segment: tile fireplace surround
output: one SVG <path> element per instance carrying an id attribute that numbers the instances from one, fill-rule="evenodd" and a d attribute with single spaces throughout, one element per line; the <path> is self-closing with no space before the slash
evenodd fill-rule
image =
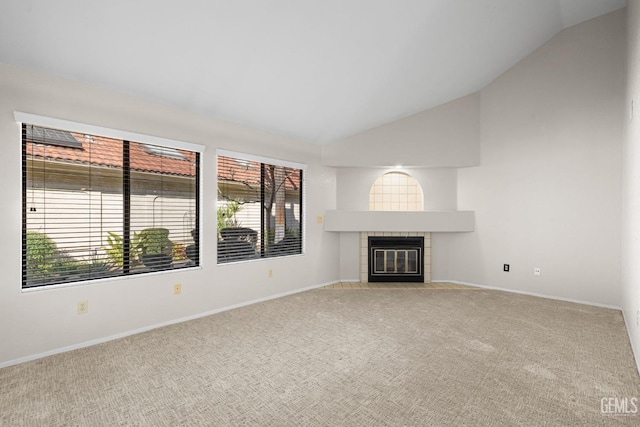
<path id="1" fill-rule="evenodd" d="M 431 232 L 360 232 L 360 283 L 368 283 L 368 237 L 372 236 L 377 237 L 424 237 L 424 260 L 423 264 L 424 272 L 424 283 L 431 283 Z"/>

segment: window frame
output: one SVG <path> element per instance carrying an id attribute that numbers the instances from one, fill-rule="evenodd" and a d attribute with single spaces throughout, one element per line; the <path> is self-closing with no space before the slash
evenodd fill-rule
<path id="1" fill-rule="evenodd" d="M 221 262 L 218 259 L 218 244 L 216 244 L 216 266 L 222 266 L 250 262 L 257 262 L 277 258 L 295 257 L 304 255 L 306 251 L 306 191 L 307 165 L 301 163 L 258 155 L 244 153 L 223 149 L 217 149 L 215 161 L 216 167 L 215 182 L 217 193 L 219 186 L 219 182 L 218 167 L 219 157 L 224 157 L 242 161 L 255 162 L 266 165 L 280 166 L 282 167 L 296 169 L 301 172 L 300 188 L 300 252 L 298 253 L 275 255 L 268 256 L 261 254 L 257 257 Z M 216 195 L 215 205 L 216 212 L 220 203 Z"/>
<path id="2" fill-rule="evenodd" d="M 202 145 L 149 135 L 71 121 L 16 111 L 14 111 L 14 118 L 19 130 L 21 150 L 21 158 L 22 214 L 22 225 L 21 254 L 22 273 L 21 288 L 22 292 L 28 292 L 42 290 L 48 290 L 61 287 L 75 286 L 108 281 L 127 279 L 139 276 L 146 276 L 202 268 L 202 237 L 203 163 L 203 154 L 206 147 Z M 190 151 L 196 153 L 197 162 L 195 166 L 196 187 L 195 192 L 195 207 L 197 219 L 195 226 L 198 246 L 198 264 L 179 268 L 140 272 L 124 272 L 114 276 L 83 279 L 74 281 L 45 284 L 27 287 L 25 272 L 26 267 L 25 252 L 27 225 L 26 198 L 26 171 L 24 161 L 25 157 L 23 135 L 23 124 L 56 129 L 76 133 L 80 133 L 119 140 L 125 143 L 130 141 L 140 144 L 149 144 L 170 149 L 176 149 Z M 123 203 L 126 203 L 125 198 L 123 193 Z M 126 173 L 123 168 L 123 175 Z"/>

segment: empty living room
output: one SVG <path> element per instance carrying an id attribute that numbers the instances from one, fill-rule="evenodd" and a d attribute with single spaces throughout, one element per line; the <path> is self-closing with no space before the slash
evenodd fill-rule
<path id="1" fill-rule="evenodd" d="M 0 259 L 0 426 L 124 425 L 387 426 L 640 425 L 640 0 L 280 0 L 86 1 L 4 0 L 0 4 L 0 168 L 3 172 Z"/>

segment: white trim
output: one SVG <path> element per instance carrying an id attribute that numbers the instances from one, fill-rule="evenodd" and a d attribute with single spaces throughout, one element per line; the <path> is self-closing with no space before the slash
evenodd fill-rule
<path id="1" fill-rule="evenodd" d="M 59 283 L 21 288 L 21 293 L 27 293 L 47 291 L 52 291 L 63 288 L 72 287 L 91 285 L 98 285 L 111 282 L 134 279 L 141 277 L 153 276 L 157 276 L 195 270 L 201 270 L 203 266 L 200 265 L 194 266 L 183 267 L 165 270 L 144 272 L 132 274 L 124 274 L 110 277 L 98 278 L 76 281 Z"/>
<path id="2" fill-rule="evenodd" d="M 302 202 L 300 208 L 300 224 L 302 232 L 301 241 L 301 255 L 306 255 L 307 247 L 306 240 L 307 242 L 307 185 L 306 181 L 307 179 L 307 175 L 306 170 L 303 170 L 302 177 L 300 185 L 301 185 L 302 192 L 301 196 L 302 198 Z"/>
<path id="3" fill-rule="evenodd" d="M 136 133 L 87 124 L 27 113 L 14 111 L 14 117 L 17 123 L 26 123 L 38 126 L 48 127 L 67 131 L 130 141 L 145 144 L 159 145 L 165 147 L 203 153 L 206 147 L 202 145 Z M 116 276 L 72 282 L 22 288 L 21 293 L 46 291 L 69 287 L 98 284 L 104 282 L 136 278 L 138 274 L 125 274 Z M 202 203 L 204 195 L 202 157 L 200 157 L 198 168 L 200 210 L 197 214 L 199 221 L 199 229 L 201 235 L 203 226 Z M 199 255 L 200 265 L 196 266 L 164 270 L 157 272 L 145 272 L 144 276 L 162 274 L 202 268 L 202 245 L 199 244 Z M 201 236 L 197 236 L 201 243 Z"/>
<path id="4" fill-rule="evenodd" d="M 115 129 L 98 126 L 65 120 L 32 114 L 14 111 L 14 117 L 16 122 L 23 123 L 69 131 L 124 140 L 141 143 L 147 143 L 177 149 L 187 150 L 195 152 L 203 153 L 206 147 L 202 145 L 138 133 Z"/>
<path id="5" fill-rule="evenodd" d="M 4 362 L 0 362 L 0 369 L 6 367 L 23 363 L 49 356 L 79 349 L 99 344 L 118 339 L 159 328 L 172 325 L 213 315 L 226 311 L 287 296 L 339 283 L 339 281 L 333 281 L 289 291 L 228 306 L 193 315 L 164 322 L 128 331 L 113 335 L 59 348 L 44 352 L 15 359 Z"/>
<path id="6" fill-rule="evenodd" d="M 242 160 L 252 161 L 261 163 L 265 163 L 277 166 L 289 167 L 306 171 L 307 165 L 295 162 L 285 160 L 277 159 L 256 155 L 242 153 L 221 149 L 216 149 L 216 155 L 221 156 L 234 158 Z"/>
<path id="7" fill-rule="evenodd" d="M 574 303 L 610 309 L 622 311 L 621 307 L 617 306 L 598 303 L 587 301 L 561 297 L 525 291 L 496 287 L 461 281 L 451 280 L 432 280 L 432 283 L 451 283 L 475 287 L 491 290 L 495 290 L 543 298 Z"/>
<path id="8" fill-rule="evenodd" d="M 625 311 L 626 310 L 622 309 L 623 319 L 629 340 L 630 346 L 631 347 L 633 356 L 636 363 L 636 368 L 638 373 L 640 374 L 640 353 L 636 351 L 636 349 L 634 346 L 634 341 L 632 338 L 631 333 L 631 329 L 627 320 L 627 316 L 625 315 Z"/>
<path id="9" fill-rule="evenodd" d="M 35 360 L 49 356 L 79 349 L 103 343 L 159 328 L 171 325 L 201 318 L 242 307 L 308 291 L 335 284 L 345 282 L 359 282 L 359 280 L 337 280 L 281 293 L 236 304 L 185 317 L 172 320 L 105 337 L 55 349 L 48 351 L 11 360 L 4 362 L 0 362 L 0 369 L 11 366 Z M 629 330 L 624 312 L 620 307 L 564 298 L 502 288 L 493 287 L 460 281 L 450 280 L 433 280 L 432 283 L 438 283 L 445 282 L 477 287 L 485 289 L 501 291 L 575 303 L 611 309 L 619 310 L 623 312 L 623 318 L 625 322 L 625 327 Z M 640 363 L 636 357 L 637 369 Z M 637 354 L 631 345 L 634 356 Z"/>
<path id="10" fill-rule="evenodd" d="M 290 161 L 271 158 L 262 156 L 243 153 L 222 149 L 216 149 L 216 188 L 218 188 L 219 182 L 218 178 L 217 157 L 220 156 L 241 160 L 268 164 L 302 170 L 303 171 L 301 183 L 302 195 L 302 203 L 300 207 L 300 221 L 302 229 L 301 254 L 284 255 L 275 257 L 259 258 L 254 258 L 229 262 L 225 262 L 221 263 L 216 261 L 216 266 L 221 266 L 246 262 L 254 262 L 263 259 L 270 259 L 297 256 L 302 256 L 306 254 L 307 212 L 306 206 L 307 202 L 306 189 L 306 171 L 307 165 L 300 163 Z M 217 212 L 219 199 L 217 197 L 214 206 Z"/>
<path id="11" fill-rule="evenodd" d="M 296 254 L 287 254 L 269 257 L 260 257 L 244 259 L 237 260 L 220 263 L 218 263 L 214 266 L 219 267 L 231 266 L 233 265 L 250 263 L 261 262 L 273 261 L 275 259 L 291 258 L 296 257 L 301 257 L 305 255 L 304 253 Z"/>

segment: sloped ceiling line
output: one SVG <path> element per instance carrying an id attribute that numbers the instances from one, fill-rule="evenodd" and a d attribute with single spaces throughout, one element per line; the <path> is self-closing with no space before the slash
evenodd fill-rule
<path id="1" fill-rule="evenodd" d="M 223 0 L 184 0 L 180 2 L 137 1 L 3 0 L 0 10 L 0 61 L 95 85 L 245 125 L 321 144 L 334 141 L 415 113 L 477 91 L 564 28 L 625 6 L 625 0 L 306 0 L 249 0 L 238 2 Z"/>

